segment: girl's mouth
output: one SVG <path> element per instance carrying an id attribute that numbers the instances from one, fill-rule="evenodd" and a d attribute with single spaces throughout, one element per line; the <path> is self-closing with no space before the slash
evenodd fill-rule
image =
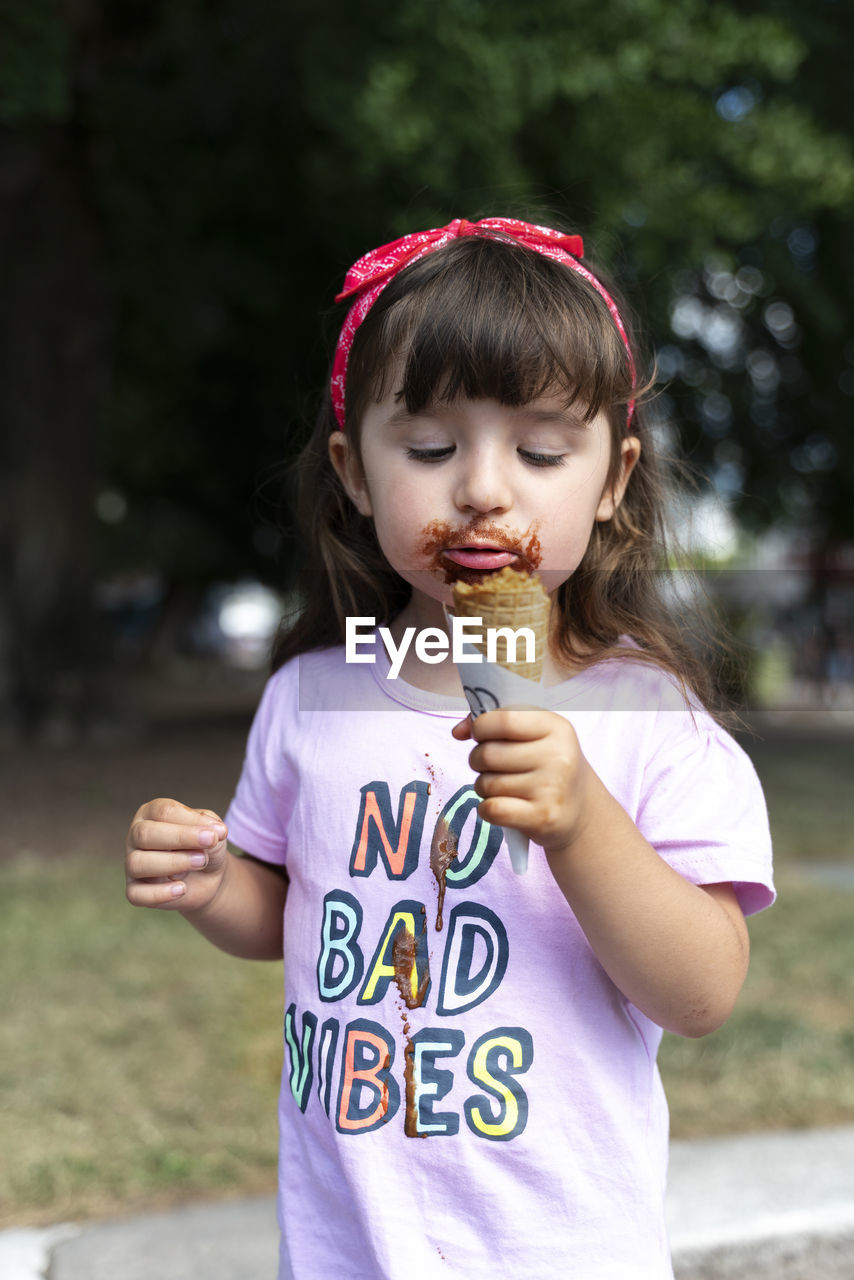
<path id="1" fill-rule="evenodd" d="M 424 528 L 421 553 L 433 570 L 441 573 L 447 586 L 459 581 L 478 582 L 485 575 L 511 565 L 530 573 L 538 569 L 543 558 L 536 521 L 524 531 L 480 519 L 473 519 L 466 524 L 435 520 Z"/>
<path id="2" fill-rule="evenodd" d="M 443 558 L 469 570 L 482 571 L 497 570 L 511 564 L 518 559 L 518 552 L 492 546 L 462 546 L 443 549 Z"/>

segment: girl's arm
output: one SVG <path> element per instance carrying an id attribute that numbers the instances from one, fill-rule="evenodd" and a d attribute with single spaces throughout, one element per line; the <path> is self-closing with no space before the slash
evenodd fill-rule
<path id="1" fill-rule="evenodd" d="M 284 871 L 248 856 L 238 856 L 227 848 L 227 827 L 213 811 L 191 809 L 174 800 L 158 799 L 140 807 L 128 832 L 125 861 L 128 899 L 131 905 L 178 911 L 212 942 L 227 953 L 247 959 L 281 959 L 283 952 L 282 930 L 287 881 Z"/>
<path id="2" fill-rule="evenodd" d="M 452 731 L 457 738 L 474 737 L 477 741 L 469 762 L 480 773 L 474 787 L 484 799 L 478 811 L 490 823 L 518 828 L 545 849 L 551 870 L 602 966 L 620 991 L 655 1023 L 684 1036 L 703 1036 L 727 1020 L 746 976 L 749 952 L 748 931 L 731 884 L 696 886 L 685 880 L 658 855 L 586 761 L 570 723 L 550 711 L 503 709 L 461 723 Z"/>

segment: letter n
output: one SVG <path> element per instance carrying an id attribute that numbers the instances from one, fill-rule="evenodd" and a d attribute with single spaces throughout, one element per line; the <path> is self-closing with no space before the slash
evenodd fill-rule
<path id="1" fill-rule="evenodd" d="M 422 831 L 429 793 L 428 783 L 414 780 L 402 788 L 400 794 L 397 820 L 392 815 L 390 794 L 387 783 L 375 780 L 361 788 L 361 802 L 355 837 L 350 856 L 350 876 L 369 876 L 376 866 L 378 855 L 384 860 L 388 879 L 404 880 L 415 870 L 418 860 Z"/>

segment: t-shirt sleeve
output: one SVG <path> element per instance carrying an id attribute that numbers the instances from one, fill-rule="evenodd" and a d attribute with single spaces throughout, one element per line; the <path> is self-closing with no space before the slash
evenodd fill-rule
<path id="1" fill-rule="evenodd" d="M 250 729 L 244 762 L 235 794 L 225 816 L 230 841 L 245 852 L 265 861 L 282 866 L 287 866 L 288 828 L 296 791 L 294 772 L 286 748 L 287 726 L 287 674 L 281 671 L 268 682 Z"/>
<path id="2" fill-rule="evenodd" d="M 660 746 L 646 768 L 636 824 L 658 853 L 685 878 L 696 885 L 731 882 L 745 916 L 769 907 L 775 899 L 770 835 L 765 797 L 751 760 L 733 738 L 705 713 L 664 713 L 664 732 Z"/>

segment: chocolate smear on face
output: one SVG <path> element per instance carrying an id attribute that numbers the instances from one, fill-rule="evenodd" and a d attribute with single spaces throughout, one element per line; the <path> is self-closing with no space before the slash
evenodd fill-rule
<path id="1" fill-rule="evenodd" d="M 460 581 L 474 583 L 481 581 L 487 571 L 470 569 L 446 559 L 443 553 L 446 548 L 466 546 L 472 543 L 483 543 L 517 553 L 517 560 L 513 567 L 532 574 L 539 568 L 542 558 L 542 548 L 538 533 L 539 527 L 536 522 L 523 532 L 509 531 L 494 523 L 473 522 L 464 527 L 454 526 L 446 521 L 434 520 L 427 524 L 422 532 L 421 554 L 431 561 L 431 569 L 441 571 L 447 584 Z"/>
<path id="2" fill-rule="evenodd" d="M 430 865 L 437 882 L 439 891 L 437 908 L 436 931 L 441 931 L 443 927 L 443 910 L 446 887 L 446 879 L 448 867 L 458 852 L 458 837 L 444 819 L 440 819 L 437 823 L 431 844 Z"/>

